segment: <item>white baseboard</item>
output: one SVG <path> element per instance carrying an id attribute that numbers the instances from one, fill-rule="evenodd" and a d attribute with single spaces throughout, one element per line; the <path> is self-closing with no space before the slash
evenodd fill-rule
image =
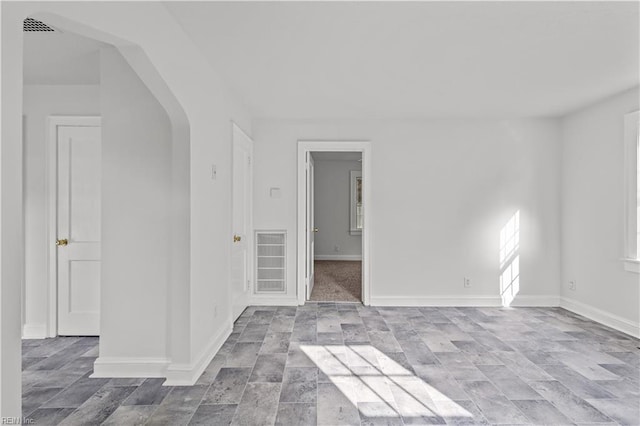
<path id="1" fill-rule="evenodd" d="M 316 254 L 314 257 L 315 260 L 326 260 L 347 261 L 362 261 L 362 256 L 360 255 L 320 255 Z"/>
<path id="2" fill-rule="evenodd" d="M 297 306 L 299 305 L 298 301 L 296 297 L 275 297 L 268 295 L 252 295 L 249 301 L 249 306 Z"/>
<path id="3" fill-rule="evenodd" d="M 614 314 L 575 300 L 567 297 L 560 297 L 560 307 L 617 330 L 636 338 L 640 338 L 640 323 L 631 321 Z"/>
<path id="4" fill-rule="evenodd" d="M 388 296 L 380 297 L 372 296 L 370 301 L 371 306 L 404 306 L 409 307 L 432 306 L 452 307 L 461 306 L 490 307 L 502 307 L 502 301 L 500 297 L 480 295 L 472 296 L 465 296 L 451 295 L 453 296 L 406 297 Z M 524 295 L 522 296 L 517 296 L 511 304 L 514 307 L 551 307 L 559 306 L 559 297 L 555 296 L 530 296 Z"/>
<path id="5" fill-rule="evenodd" d="M 166 375 L 166 371 L 169 364 L 169 360 L 165 358 L 126 358 L 98 357 L 94 363 L 94 373 L 89 377 L 96 378 L 164 378 Z"/>
<path id="6" fill-rule="evenodd" d="M 556 307 L 560 306 L 560 296 L 542 295 L 522 295 L 515 298 L 510 305 L 512 307 Z"/>
<path id="7" fill-rule="evenodd" d="M 43 339 L 47 338 L 47 328 L 46 324 L 23 324 L 22 337 L 24 339 Z"/>
<path id="8" fill-rule="evenodd" d="M 186 364 L 178 364 L 176 363 L 170 364 L 166 370 L 166 376 L 167 380 L 163 383 L 163 386 L 189 386 L 194 385 L 202 373 L 206 368 L 232 332 L 232 323 L 229 317 L 227 324 L 217 335 L 216 334 L 208 344 L 195 359 L 194 363 Z"/>
<path id="9" fill-rule="evenodd" d="M 501 298 L 494 296 L 449 296 L 409 297 L 387 296 L 377 297 L 379 296 L 371 296 L 370 301 L 370 306 L 390 306 L 409 307 L 432 306 L 473 306 L 486 307 L 501 306 Z"/>

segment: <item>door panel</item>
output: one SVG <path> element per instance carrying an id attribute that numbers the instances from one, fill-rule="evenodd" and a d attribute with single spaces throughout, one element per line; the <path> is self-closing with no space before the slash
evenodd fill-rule
<path id="1" fill-rule="evenodd" d="M 251 139 L 234 124 L 233 129 L 233 187 L 232 191 L 233 201 L 232 221 L 233 225 L 231 278 L 232 312 L 234 321 L 241 314 L 248 305 L 250 284 L 252 272 L 251 257 L 250 251 L 252 235 L 252 161 L 253 143 Z"/>
<path id="2" fill-rule="evenodd" d="M 66 244 L 59 245 L 57 252 L 58 290 L 58 335 L 99 335 L 101 239 L 101 143 L 100 126 L 59 126 L 57 132 L 57 240 L 66 240 Z"/>
<path id="3" fill-rule="evenodd" d="M 306 239 L 307 243 L 306 252 L 306 300 L 309 300 L 314 286 L 314 269 L 315 247 L 315 233 L 314 206 L 314 162 L 311 153 L 307 153 L 306 182 L 307 186 L 306 197 Z"/>

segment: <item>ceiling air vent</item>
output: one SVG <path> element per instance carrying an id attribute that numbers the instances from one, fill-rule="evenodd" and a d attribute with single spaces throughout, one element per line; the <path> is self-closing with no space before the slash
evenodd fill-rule
<path id="1" fill-rule="evenodd" d="M 31 18 L 26 18 L 23 22 L 23 32 L 55 32 L 54 28 L 50 27 L 42 22 Z"/>

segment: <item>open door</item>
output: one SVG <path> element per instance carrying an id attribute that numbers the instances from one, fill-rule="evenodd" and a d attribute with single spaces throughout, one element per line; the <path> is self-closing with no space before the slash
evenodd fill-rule
<path id="1" fill-rule="evenodd" d="M 253 142 L 234 122 L 233 127 L 233 151 L 232 212 L 233 234 L 232 238 L 231 299 L 233 320 L 237 319 L 248 305 L 252 270 L 251 262 L 252 232 L 252 164 Z"/>
<path id="2" fill-rule="evenodd" d="M 319 230 L 315 227 L 314 214 L 314 161 L 311 153 L 307 151 L 306 166 L 306 273 L 305 277 L 306 287 L 306 300 L 310 299 L 314 284 L 314 270 L 315 248 L 315 234 Z"/>

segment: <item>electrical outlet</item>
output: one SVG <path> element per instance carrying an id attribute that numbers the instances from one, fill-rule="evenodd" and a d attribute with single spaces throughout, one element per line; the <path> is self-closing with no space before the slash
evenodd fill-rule
<path id="1" fill-rule="evenodd" d="M 211 178 L 212 180 L 216 180 L 217 178 L 217 166 L 214 164 L 212 164 L 211 167 Z"/>
<path id="2" fill-rule="evenodd" d="M 463 283 L 465 288 L 471 287 L 471 279 L 467 277 L 464 277 L 464 279 Z"/>
<path id="3" fill-rule="evenodd" d="M 334 251 L 337 252 L 341 251 L 340 250 L 340 246 L 336 245 L 334 247 Z"/>
<path id="4" fill-rule="evenodd" d="M 575 291 L 577 286 L 575 280 L 571 280 L 573 281 L 569 281 L 569 289 L 573 291 Z"/>

